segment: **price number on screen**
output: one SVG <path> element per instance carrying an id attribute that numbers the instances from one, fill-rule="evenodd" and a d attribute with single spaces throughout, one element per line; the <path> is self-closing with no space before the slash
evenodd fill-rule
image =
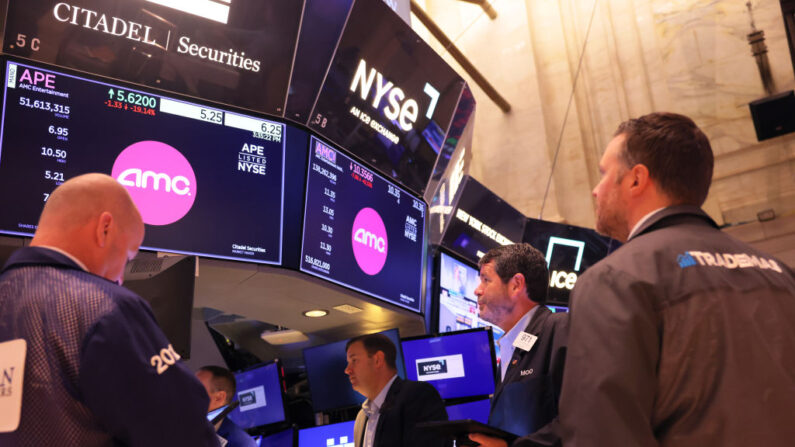
<path id="1" fill-rule="evenodd" d="M 328 188 L 324 188 L 324 194 L 328 197 L 333 201 L 336 197 L 336 193 L 335 191 Z"/>
<path id="2" fill-rule="evenodd" d="M 324 242 L 320 242 L 320 249 L 324 251 L 328 254 L 330 254 L 332 250 L 332 245 L 329 243 Z"/>
<path id="3" fill-rule="evenodd" d="M 41 100 L 32 100 L 26 97 L 19 97 L 19 104 L 25 107 L 37 109 L 63 115 L 70 115 L 70 106 L 66 106 Z"/>
<path id="4" fill-rule="evenodd" d="M 310 265 L 318 268 L 328 273 L 330 269 L 330 263 L 328 262 L 313 258 L 314 257 L 305 254 L 305 262 Z"/>
<path id="5" fill-rule="evenodd" d="M 281 141 L 282 133 L 282 126 L 279 124 L 267 122 L 263 122 L 261 125 L 261 131 L 266 135 L 272 137 L 274 141 Z"/>
<path id="6" fill-rule="evenodd" d="M 424 218 L 425 207 L 423 202 L 415 199 L 413 201 L 413 208 L 421 212 L 421 216 Z"/>
<path id="7" fill-rule="evenodd" d="M 41 155 L 47 157 L 51 157 L 61 159 L 66 159 L 67 155 L 67 151 L 62 149 L 55 149 L 50 147 L 46 147 L 42 146 L 41 149 Z"/>
<path id="8" fill-rule="evenodd" d="M 43 200 L 45 203 L 49 199 L 50 193 L 43 193 Z"/>
<path id="9" fill-rule="evenodd" d="M 326 214 L 332 218 L 334 217 L 335 210 L 334 209 L 325 205 L 323 207 L 323 213 Z"/>
<path id="10" fill-rule="evenodd" d="M 397 203 L 400 203 L 400 190 L 396 187 L 392 185 L 387 185 L 388 187 L 388 194 L 396 198 L 397 199 Z"/>
<path id="11" fill-rule="evenodd" d="M 61 127 L 53 125 L 50 125 L 48 129 L 49 134 L 54 135 L 61 137 L 67 137 L 69 134 L 69 129 L 65 127 Z"/>
<path id="12" fill-rule="evenodd" d="M 157 98 L 155 97 L 142 94 L 135 92 L 130 92 L 120 89 L 111 89 L 108 91 L 109 99 L 110 99 L 127 103 L 133 105 L 137 105 L 150 108 L 156 108 L 157 104 Z"/>
<path id="13" fill-rule="evenodd" d="M 209 109 L 201 108 L 199 113 L 200 119 L 206 121 L 215 123 L 220 124 L 223 122 L 223 112 Z"/>
<path id="14" fill-rule="evenodd" d="M 333 227 L 329 225 L 324 223 L 325 224 L 321 224 L 321 230 L 326 233 L 330 235 L 333 235 L 334 229 Z"/>
<path id="15" fill-rule="evenodd" d="M 64 180 L 64 174 L 61 172 L 46 170 L 44 173 L 44 177 L 45 179 L 54 181 L 59 182 L 63 182 Z"/>

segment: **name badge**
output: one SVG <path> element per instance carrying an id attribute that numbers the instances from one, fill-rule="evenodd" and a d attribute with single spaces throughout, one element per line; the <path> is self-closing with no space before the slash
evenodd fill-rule
<path id="1" fill-rule="evenodd" d="M 0 433 L 16 431 L 20 421 L 22 400 L 24 369 L 26 353 L 26 341 L 22 339 L 16 339 L 11 341 L 0 343 Z"/>
<path id="2" fill-rule="evenodd" d="M 514 340 L 513 345 L 515 347 L 521 349 L 525 351 L 530 351 L 533 346 L 539 337 L 532 334 L 525 332 L 521 332 L 518 337 Z"/>

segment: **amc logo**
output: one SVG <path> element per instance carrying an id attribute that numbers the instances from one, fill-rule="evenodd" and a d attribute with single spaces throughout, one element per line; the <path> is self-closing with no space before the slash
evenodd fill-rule
<path id="1" fill-rule="evenodd" d="M 367 207 L 360 210 L 355 217 L 353 224 L 351 239 L 353 253 L 357 264 L 364 273 L 371 276 L 379 273 L 383 268 L 387 259 L 388 247 L 388 241 L 386 229 L 383 221 L 378 213 L 374 209 Z"/>
<path id="2" fill-rule="evenodd" d="M 419 374 L 424 376 L 438 374 L 442 374 L 447 373 L 447 362 L 444 360 L 436 360 L 434 361 L 418 363 L 418 368 Z"/>

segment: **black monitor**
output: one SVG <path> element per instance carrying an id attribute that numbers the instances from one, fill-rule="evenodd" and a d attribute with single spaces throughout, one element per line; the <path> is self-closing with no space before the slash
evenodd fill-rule
<path id="1" fill-rule="evenodd" d="M 427 206 L 424 202 L 354 159 L 314 137 L 310 139 L 310 149 L 306 190 L 302 252 L 300 270 L 350 288 L 384 301 L 417 312 L 421 312 L 423 276 L 426 257 L 426 243 L 425 220 Z"/>
<path id="2" fill-rule="evenodd" d="M 241 404 L 229 414 L 229 418 L 242 428 L 246 429 L 286 421 L 286 415 L 284 401 L 284 394 L 283 375 L 278 361 L 254 367 L 245 371 L 235 373 L 236 385 L 236 398 Z"/>
<path id="3" fill-rule="evenodd" d="M 281 264 L 285 125 L 254 116 L 162 95 L 103 80 L 14 60 L 2 60 L 5 75 L 2 126 L 0 130 L 0 210 L 0 232 L 13 235 L 32 236 L 43 206 L 55 187 L 72 177 L 89 172 L 101 172 L 111 175 L 127 188 L 141 213 L 146 227 L 142 248 L 178 253 L 270 264 Z"/>
<path id="4" fill-rule="evenodd" d="M 401 341 L 408 380 L 426 381 L 436 387 L 443 399 L 452 399 L 465 397 L 484 396 L 493 394 L 495 388 L 496 366 L 492 333 L 488 327 L 470 330 L 406 338 Z"/>
<path id="5" fill-rule="evenodd" d="M 347 365 L 346 350 L 347 339 L 333 343 L 306 348 L 303 352 L 314 412 L 320 412 L 360 405 L 366 398 L 352 389 L 348 376 L 344 372 Z M 398 376 L 406 378 L 400 347 L 400 341 L 398 329 L 391 329 L 380 333 L 387 336 L 395 344 L 397 351 L 396 365 L 398 369 Z"/>
<path id="6" fill-rule="evenodd" d="M 190 358 L 192 313 L 194 294 L 196 263 L 196 257 L 172 256 L 174 257 L 153 257 L 137 258 L 126 265 L 123 286 L 134 292 L 146 300 L 150 305 L 156 320 L 169 341 L 180 356 L 186 359 Z"/>

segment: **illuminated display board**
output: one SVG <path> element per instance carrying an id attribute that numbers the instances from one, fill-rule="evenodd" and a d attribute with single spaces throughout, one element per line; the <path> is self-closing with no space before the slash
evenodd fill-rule
<path id="1" fill-rule="evenodd" d="M 528 218 L 526 221 L 523 240 L 539 250 L 545 255 L 550 273 L 550 280 L 548 292 L 548 298 L 549 302 L 568 304 L 570 292 L 575 285 L 578 278 L 586 269 L 600 260 L 620 246 L 619 242 L 610 238 L 600 235 L 593 230 L 585 228 Z"/>
<path id="2" fill-rule="evenodd" d="M 504 245 L 521 242 L 525 219 L 524 215 L 503 200 L 472 177 L 465 176 L 461 182 L 463 184 L 461 193 L 443 236 L 441 245 L 451 250 L 476 264 L 489 249 Z"/>
<path id="3" fill-rule="evenodd" d="M 310 128 L 345 148 L 383 173 L 396 179 L 418 194 L 423 194 L 456 107 L 464 82 L 406 23 L 381 1 L 359 0 L 354 3 L 308 122 Z"/>
<path id="4" fill-rule="evenodd" d="M 105 172 L 126 186 L 147 224 L 143 248 L 263 263 L 281 263 L 285 126 L 279 123 L 12 61 L 6 61 L 5 68 L 3 119 L 0 134 L 0 210 L 0 232 L 26 236 L 33 234 L 44 203 L 54 188 L 70 178 L 88 172 Z"/>
<path id="5" fill-rule="evenodd" d="M 190 95 L 276 115 L 283 114 L 304 1 L 254 0 L 10 0 L 8 8 L 3 51 L 32 59 Z"/>
<path id="6" fill-rule="evenodd" d="M 425 254 L 425 226 L 426 204 L 356 161 L 315 138 L 311 138 L 307 180 L 300 270 L 326 279 L 380 299 L 417 312 L 421 312 L 422 284 Z"/>

